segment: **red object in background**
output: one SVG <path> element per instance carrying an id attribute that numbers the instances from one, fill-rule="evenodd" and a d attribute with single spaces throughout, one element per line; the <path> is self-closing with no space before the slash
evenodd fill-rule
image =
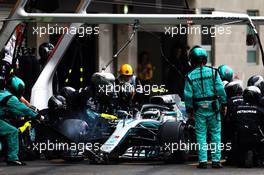
<path id="1" fill-rule="evenodd" d="M 20 24 L 18 25 L 17 25 L 15 30 L 16 32 L 16 40 L 19 45 L 22 41 L 23 43 L 23 32 L 25 28 L 25 25 L 24 24 Z"/>

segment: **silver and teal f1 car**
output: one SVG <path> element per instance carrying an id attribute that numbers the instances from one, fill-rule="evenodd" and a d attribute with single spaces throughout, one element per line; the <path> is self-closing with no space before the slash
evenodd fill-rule
<path id="1" fill-rule="evenodd" d="M 111 160 L 116 160 L 120 158 L 154 159 L 158 159 L 173 162 L 182 162 L 186 160 L 188 156 L 189 150 L 185 147 L 187 149 L 180 149 L 179 145 L 191 142 L 191 127 L 186 124 L 187 120 L 184 111 L 184 104 L 181 103 L 180 98 L 176 95 L 164 95 L 151 98 L 151 104 L 145 104 L 139 112 L 134 117 L 129 115 L 126 111 L 121 111 L 120 120 L 116 126 L 116 129 L 106 142 L 102 145 L 100 149 L 104 156 Z"/>
<path id="2" fill-rule="evenodd" d="M 50 155 L 66 159 L 73 159 L 83 157 L 89 158 L 91 160 L 98 163 L 107 163 L 125 158 L 134 159 L 156 159 L 177 162 L 181 162 L 187 159 L 188 153 L 188 149 L 179 149 L 179 143 L 184 144 L 190 142 L 190 127 L 186 124 L 187 118 L 184 113 L 184 104 L 182 104 L 180 98 L 176 95 L 166 95 L 151 97 L 151 104 L 146 104 L 142 106 L 141 110 L 134 115 L 130 115 L 127 111 L 117 111 L 117 118 L 111 115 L 99 114 L 87 108 L 67 111 L 64 110 L 49 114 L 50 119 L 48 123 L 49 127 L 54 129 L 48 131 L 43 128 L 39 131 L 41 138 L 45 132 L 46 137 L 38 139 L 40 142 L 51 141 L 58 143 L 63 142 L 81 144 L 79 143 L 89 144 L 94 146 L 87 149 L 76 150 L 50 151 L 44 152 L 47 157 Z M 58 132 L 57 135 L 54 131 Z"/>

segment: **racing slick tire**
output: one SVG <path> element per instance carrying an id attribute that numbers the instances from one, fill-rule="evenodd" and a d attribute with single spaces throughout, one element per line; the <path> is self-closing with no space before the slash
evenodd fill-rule
<path id="1" fill-rule="evenodd" d="M 181 163 L 185 162 L 188 158 L 189 151 L 187 146 L 189 141 L 187 131 L 184 129 L 186 128 L 184 123 L 180 121 L 165 121 L 167 122 L 163 123 L 160 129 L 159 133 L 161 146 L 163 147 L 163 151 L 167 153 L 165 155 L 163 160 L 167 163 Z M 185 145 L 182 150 L 181 145 Z"/>

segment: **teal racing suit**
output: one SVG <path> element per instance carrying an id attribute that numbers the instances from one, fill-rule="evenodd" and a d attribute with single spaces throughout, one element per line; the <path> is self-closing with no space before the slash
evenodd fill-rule
<path id="1" fill-rule="evenodd" d="M 195 118 L 195 128 L 196 136 L 199 148 L 198 154 L 199 158 L 199 162 L 207 162 L 207 150 L 210 149 L 211 150 L 212 160 L 213 161 L 217 162 L 221 160 L 221 120 L 220 111 L 221 105 L 227 104 L 226 94 L 224 88 L 223 83 L 216 69 L 211 67 L 206 66 L 202 66 L 194 69 L 194 70 L 187 74 L 185 85 L 184 93 L 186 108 L 187 113 L 193 113 Z M 211 137 L 211 144 L 207 144 L 207 129 Z"/>
<path id="2" fill-rule="evenodd" d="M 0 136 L 2 136 L 6 138 L 8 147 L 7 154 L 7 161 L 12 161 L 19 160 L 18 155 L 19 148 L 19 144 L 18 133 L 19 133 L 18 129 L 6 122 L 4 119 L 7 115 L 13 118 L 18 118 L 26 116 L 33 118 L 35 118 L 38 114 L 21 102 L 19 100 L 16 96 L 12 95 L 8 90 L 1 90 L 0 93 Z"/>

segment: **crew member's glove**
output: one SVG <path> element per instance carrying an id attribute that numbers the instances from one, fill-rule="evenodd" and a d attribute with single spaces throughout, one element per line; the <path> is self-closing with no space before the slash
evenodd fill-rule
<path id="1" fill-rule="evenodd" d="M 26 130 L 31 128 L 31 121 L 27 121 L 23 126 L 19 127 L 19 129 L 20 133 L 24 133 Z"/>
<path id="2" fill-rule="evenodd" d="M 191 125 L 194 126 L 195 124 L 195 119 L 194 114 L 195 113 L 191 112 L 187 114 L 189 115 L 187 122 L 187 125 Z"/>
<path id="3" fill-rule="evenodd" d="M 226 104 L 222 104 L 221 107 L 220 113 L 221 112 L 223 116 L 226 116 L 227 112 L 227 105 Z"/>

